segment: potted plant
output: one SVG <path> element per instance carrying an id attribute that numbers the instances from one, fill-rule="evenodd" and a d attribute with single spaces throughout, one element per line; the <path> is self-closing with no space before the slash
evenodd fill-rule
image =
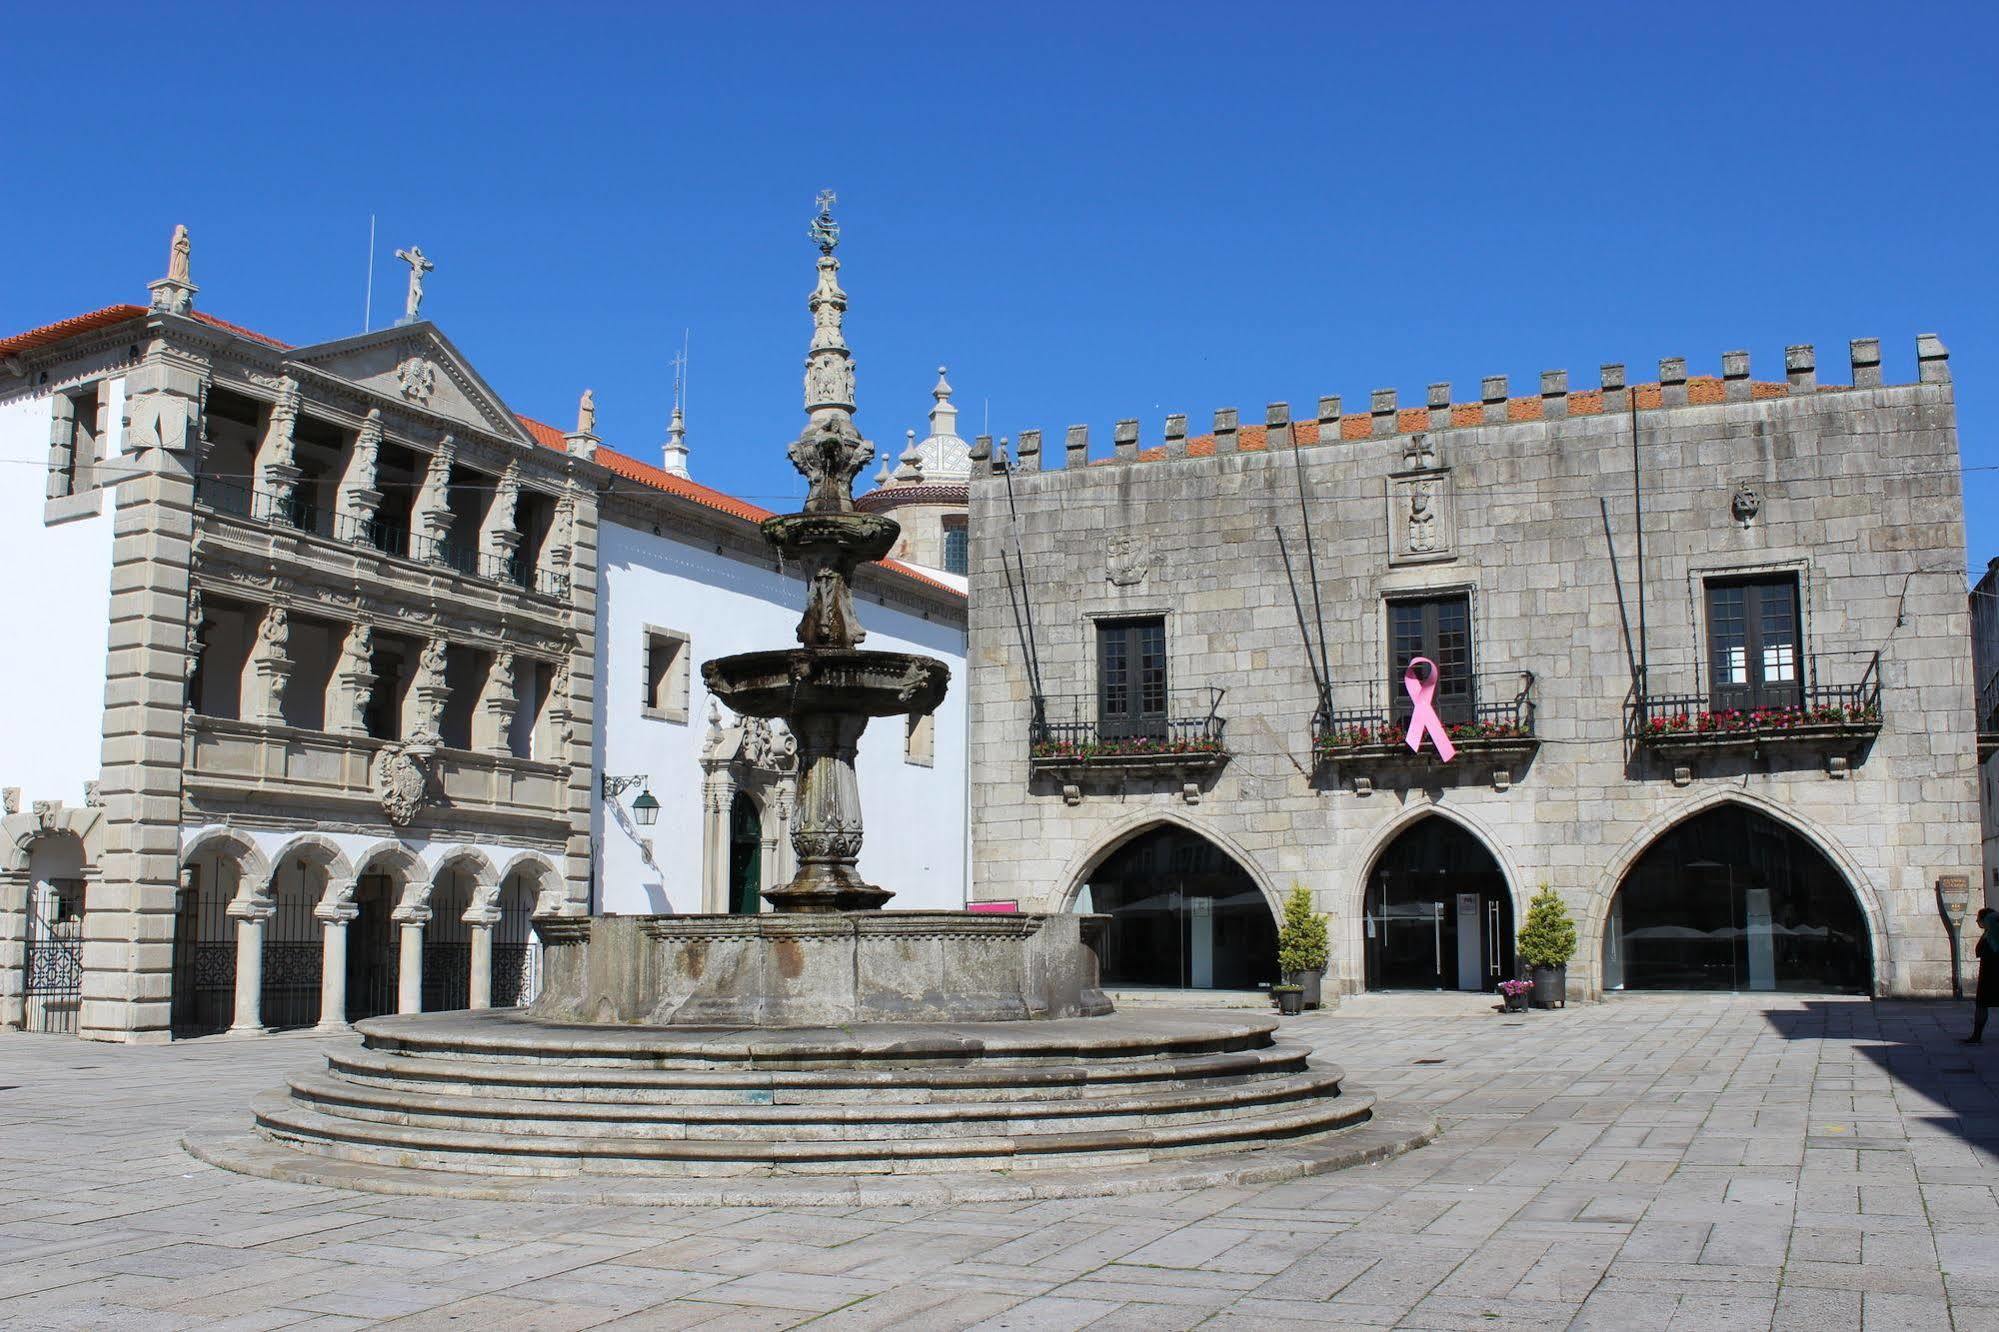
<path id="1" fill-rule="evenodd" d="M 1322 978 L 1328 962 L 1328 939 L 1325 919 L 1313 910 L 1311 894 L 1302 884 L 1294 884 L 1285 899 L 1283 920 L 1278 935 L 1278 965 L 1285 984 L 1302 987 L 1304 1006 L 1317 1009 L 1322 1003 Z"/>
<path id="2" fill-rule="evenodd" d="M 1529 996 L 1534 988 L 1532 982 L 1515 979 L 1500 981 L 1497 988 L 1504 1001 L 1504 1012 L 1524 1012 L 1528 1010 Z"/>
<path id="3" fill-rule="evenodd" d="M 1565 1007 L 1566 968 L 1577 947 L 1577 930 L 1562 899 L 1544 883 L 1530 902 L 1525 923 L 1518 937 L 1518 954 L 1521 964 L 1531 970 L 1534 1005 L 1538 1007 Z"/>
<path id="4" fill-rule="evenodd" d="M 1296 984 L 1279 984 L 1271 986 L 1271 993 L 1281 1013 L 1286 1016 L 1298 1015 L 1303 1011 L 1304 987 Z"/>

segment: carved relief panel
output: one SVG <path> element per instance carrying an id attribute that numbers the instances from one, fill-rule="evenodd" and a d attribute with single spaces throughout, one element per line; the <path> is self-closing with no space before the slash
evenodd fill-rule
<path id="1" fill-rule="evenodd" d="M 1390 566 L 1447 561 L 1456 559 L 1456 506 L 1451 471 L 1443 467 L 1391 474 L 1386 485 L 1388 552 Z"/>

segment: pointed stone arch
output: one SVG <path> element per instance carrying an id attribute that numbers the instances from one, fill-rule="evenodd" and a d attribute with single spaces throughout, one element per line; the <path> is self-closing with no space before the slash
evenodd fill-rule
<path id="1" fill-rule="evenodd" d="M 1282 919 L 1282 898 L 1253 854 L 1225 833 L 1200 820 L 1170 809 L 1146 809 L 1133 812 L 1109 826 L 1089 849 L 1073 858 L 1063 870 L 1059 895 L 1048 903 L 1048 911 L 1070 911 L 1087 877 L 1120 848 L 1150 830 L 1159 827 L 1176 827 L 1200 836 L 1222 850 L 1244 870 L 1262 893 L 1275 919 Z"/>
<path id="2" fill-rule="evenodd" d="M 1337 927 L 1342 932 L 1338 952 L 1353 960 L 1351 981 L 1360 989 L 1391 988 L 1412 983 L 1412 979 L 1391 980 L 1377 974 L 1377 957 L 1370 948 L 1368 894 L 1386 858 L 1427 824 L 1438 824 L 1466 838 L 1489 860 L 1500 881 L 1503 911 L 1494 919 L 1481 925 L 1480 934 L 1499 973 L 1485 972 L 1488 981 L 1503 978 L 1512 965 L 1515 933 L 1524 919 L 1530 893 L 1520 871 L 1494 830 L 1468 811 L 1426 800 L 1406 806 L 1373 830 L 1339 869 Z M 1473 877 L 1455 881 L 1450 891 L 1487 893 L 1474 866 L 1464 867 Z M 1440 959 L 1438 983 L 1448 990 L 1454 986 Z M 1418 980 L 1417 988 L 1429 988 Z"/>
<path id="3" fill-rule="evenodd" d="M 1503 844 L 1490 827 L 1474 815 L 1460 809 L 1425 801 L 1405 808 L 1375 830 L 1350 864 L 1343 893 L 1344 917 L 1358 947 L 1368 883 L 1381 858 L 1402 835 L 1428 818 L 1438 818 L 1452 823 L 1470 835 L 1491 856 L 1505 879 L 1516 922 L 1524 919 L 1528 896 L 1521 876 Z"/>
<path id="4" fill-rule="evenodd" d="M 1659 812 L 1621 847 L 1591 889 L 1585 910 L 1579 923 L 1578 960 L 1587 959 L 1592 995 L 1601 994 L 1604 935 L 1613 901 L 1638 860 L 1666 833 L 1700 815 L 1731 804 L 1763 816 L 1803 838 L 1837 870 L 1851 892 L 1865 922 L 1872 961 L 1872 985 L 1875 998 L 1890 994 L 1893 962 L 1886 925 L 1887 917 L 1876 885 L 1852 855 L 1830 831 L 1798 811 L 1750 791 L 1735 789 L 1718 789 L 1700 793 Z"/>

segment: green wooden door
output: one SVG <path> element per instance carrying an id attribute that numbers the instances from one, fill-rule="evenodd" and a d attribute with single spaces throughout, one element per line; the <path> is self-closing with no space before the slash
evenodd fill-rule
<path id="1" fill-rule="evenodd" d="M 761 909 L 761 872 L 762 850 L 761 815 L 756 803 L 746 794 L 738 792 L 731 806 L 729 855 L 730 913 L 735 914 L 757 914 Z"/>

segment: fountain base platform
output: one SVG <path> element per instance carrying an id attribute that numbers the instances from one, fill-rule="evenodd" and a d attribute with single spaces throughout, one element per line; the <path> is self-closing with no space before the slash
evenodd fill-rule
<path id="1" fill-rule="evenodd" d="M 1106 918 L 1071 914 L 985 914 L 960 911 L 860 911 L 849 912 L 573 918 L 536 921 L 543 948 L 543 987 L 530 1012 L 551 1021 L 669 1025 L 788 1027 L 891 1022 L 993 1022 L 1099 1016 L 1113 1011 L 1098 985 L 1097 942 Z"/>
<path id="2" fill-rule="evenodd" d="M 512 1009 L 374 1018 L 356 1024 L 362 1043 L 253 1103 L 255 1133 L 192 1135 L 184 1145 L 201 1160 L 252 1175 L 377 1192 L 517 1200 L 648 1204 L 917 1204 L 1099 1195 L 1272 1182 L 1384 1158 L 1430 1140 L 1433 1120 L 1383 1113 L 1370 1094 L 1343 1085 L 1342 1070 L 1275 1036 L 1277 1020 L 1266 1015 L 1156 1012 L 1021 1022 L 915 1023 L 752 1029 L 554 1023 Z"/>

